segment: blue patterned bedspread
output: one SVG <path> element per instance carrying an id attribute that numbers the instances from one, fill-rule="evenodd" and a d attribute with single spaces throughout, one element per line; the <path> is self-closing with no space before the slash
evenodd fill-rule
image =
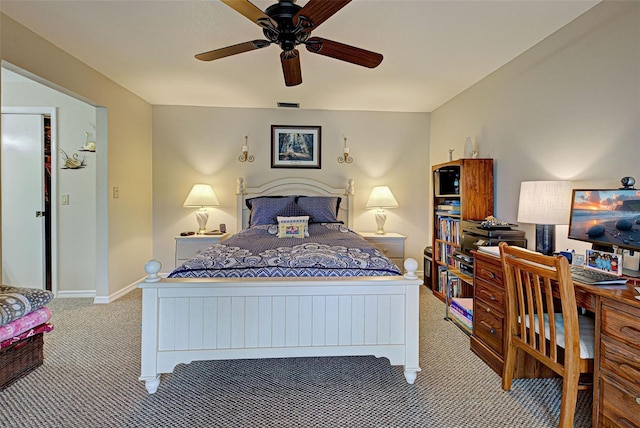
<path id="1" fill-rule="evenodd" d="M 229 277 L 235 278 L 266 277 L 340 277 L 401 275 L 400 270 L 384 255 L 361 237 L 342 224 L 335 223 L 309 224 L 310 238 L 277 238 L 277 225 L 255 226 L 240 232 L 219 244 L 214 245 L 205 251 L 181 265 L 170 274 L 169 278 L 197 278 L 210 277 L 214 278 Z"/>

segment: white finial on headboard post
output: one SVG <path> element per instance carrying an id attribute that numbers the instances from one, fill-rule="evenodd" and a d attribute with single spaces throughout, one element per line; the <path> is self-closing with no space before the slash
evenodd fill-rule
<path id="1" fill-rule="evenodd" d="M 350 228 L 354 227 L 353 224 L 354 200 L 355 189 L 354 188 L 354 179 L 349 178 L 347 181 L 345 192 L 347 211 L 347 226 Z"/>
<path id="2" fill-rule="evenodd" d="M 237 180 L 237 187 L 236 194 L 239 195 L 245 194 L 246 190 L 246 189 L 243 177 L 239 177 Z"/>
<path id="3" fill-rule="evenodd" d="M 346 191 L 348 195 L 354 195 L 354 179 L 348 179 L 347 182 L 347 186 Z"/>

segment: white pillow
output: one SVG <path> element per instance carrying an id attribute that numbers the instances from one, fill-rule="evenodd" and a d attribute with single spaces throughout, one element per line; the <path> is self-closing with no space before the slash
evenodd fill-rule
<path id="1" fill-rule="evenodd" d="M 309 216 L 285 217 L 277 216 L 278 226 L 278 238 L 300 238 L 309 237 L 308 226 Z"/>

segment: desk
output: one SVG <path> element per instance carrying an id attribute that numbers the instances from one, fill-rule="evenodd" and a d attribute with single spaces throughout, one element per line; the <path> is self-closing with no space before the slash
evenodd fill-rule
<path id="1" fill-rule="evenodd" d="M 594 367 L 593 414 L 593 427 L 640 427 L 640 301 L 633 298 L 637 294 L 633 287 L 640 285 L 640 281 L 630 281 L 625 286 L 607 287 L 575 283 L 577 304 L 596 314 L 596 339 Z M 500 258 L 490 254 L 474 252 L 474 320 L 471 349 L 497 373 L 501 376 L 504 362 L 505 296 Z M 554 374 L 523 355 L 518 357 L 516 377 L 546 377 Z"/>

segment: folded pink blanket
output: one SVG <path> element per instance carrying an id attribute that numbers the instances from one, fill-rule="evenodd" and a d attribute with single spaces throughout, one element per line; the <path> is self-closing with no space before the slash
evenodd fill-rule
<path id="1" fill-rule="evenodd" d="M 46 324 L 41 324 L 22 333 L 16 336 L 6 340 L 0 342 L 0 350 L 1 350 L 32 336 L 42 333 L 51 332 L 54 328 L 53 324 L 48 323 L 44 323 Z"/>
<path id="2" fill-rule="evenodd" d="M 19 335 L 24 332 L 48 321 L 51 317 L 51 312 L 49 308 L 43 307 L 0 327 L 0 342 L 1 342 Z"/>

